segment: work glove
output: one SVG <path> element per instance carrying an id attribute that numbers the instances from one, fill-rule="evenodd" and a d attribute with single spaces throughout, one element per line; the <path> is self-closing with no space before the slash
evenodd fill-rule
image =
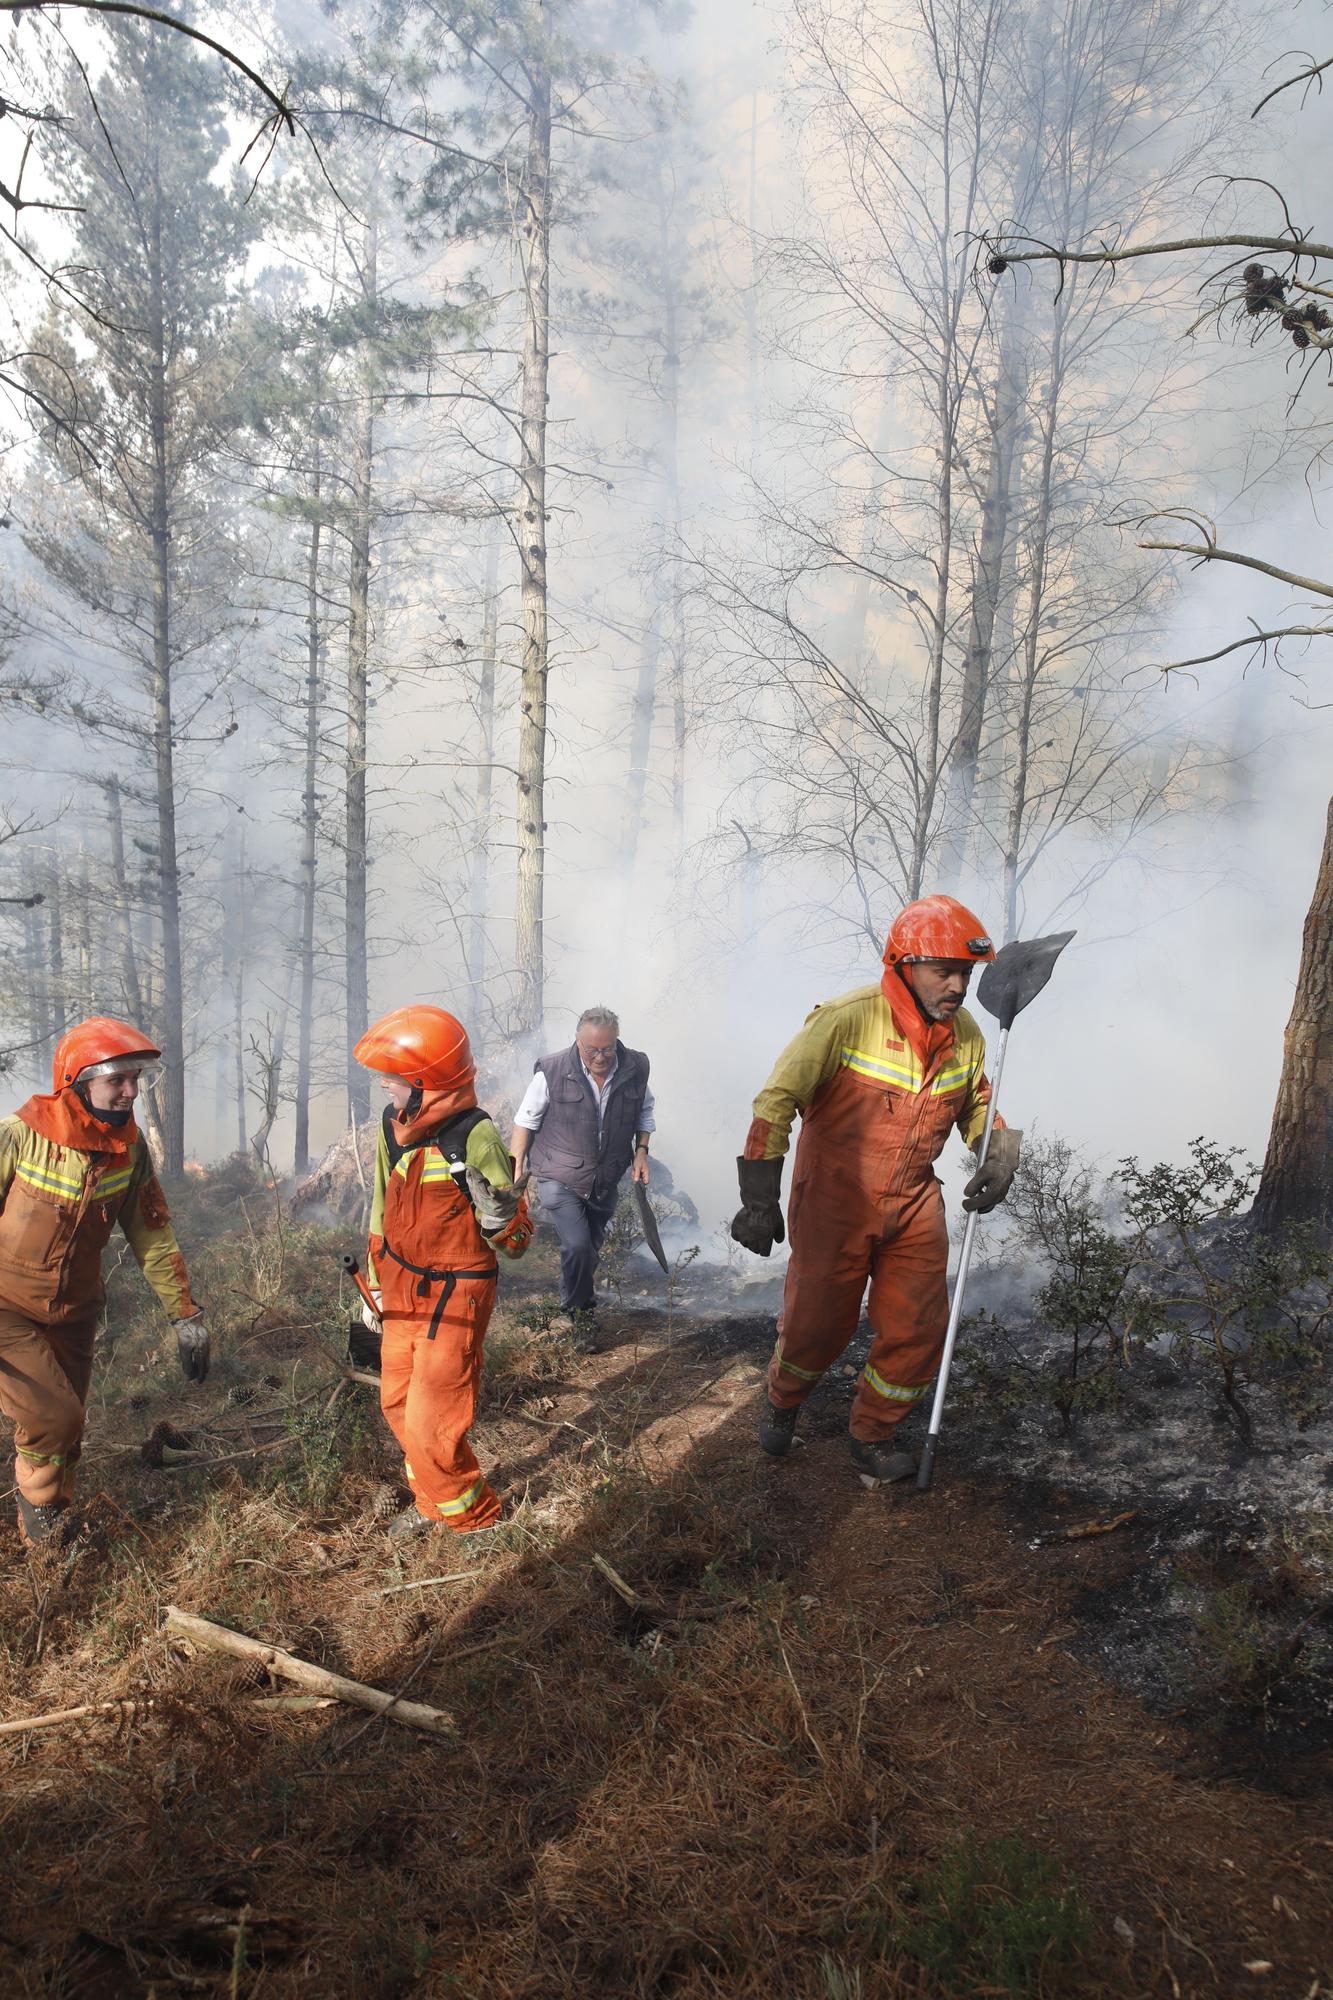
<path id="1" fill-rule="evenodd" d="M 380 1289 L 372 1287 L 372 1293 L 375 1303 L 374 1309 L 363 1300 L 361 1307 L 361 1323 L 378 1338 L 382 1336 L 383 1327 L 382 1312 L 382 1294 Z"/>
<path id="2" fill-rule="evenodd" d="M 1021 1131 L 1006 1127 L 993 1129 L 985 1161 L 970 1178 L 964 1189 L 963 1209 L 981 1214 L 988 1213 L 1005 1200 L 1009 1192 L 1019 1163 Z"/>
<path id="3" fill-rule="evenodd" d="M 211 1339 L 202 1314 L 173 1322 L 179 1357 L 183 1372 L 187 1380 L 202 1383 L 208 1375 L 211 1356 Z"/>
<path id="4" fill-rule="evenodd" d="M 742 1157 L 737 1160 L 739 1189 L 743 1205 L 732 1220 L 730 1232 L 733 1239 L 755 1254 L 766 1257 L 770 1255 L 774 1242 L 785 1241 L 785 1230 L 780 1201 L 782 1159 L 754 1160 Z"/>
<path id="5" fill-rule="evenodd" d="M 525 1171 L 511 1186 L 496 1187 L 477 1167 L 465 1166 L 465 1177 L 480 1232 L 487 1238 L 500 1234 L 514 1219 L 518 1212 L 529 1177 Z"/>

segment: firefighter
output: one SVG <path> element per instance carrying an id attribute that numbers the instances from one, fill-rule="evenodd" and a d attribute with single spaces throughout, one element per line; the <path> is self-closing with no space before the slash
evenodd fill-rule
<path id="1" fill-rule="evenodd" d="M 800 1405 L 855 1334 L 867 1282 L 872 1345 L 856 1389 L 850 1420 L 852 1462 L 868 1484 L 903 1478 L 915 1470 L 914 1457 L 893 1444 L 896 1427 L 927 1393 L 940 1361 L 948 1314 L 948 1241 L 942 1187 L 932 1168 L 955 1125 L 970 1147 L 980 1142 L 990 1096 L 982 1032 L 962 1005 L 973 967 L 995 956 L 981 921 L 953 898 L 936 894 L 912 903 L 895 919 L 884 950 L 882 979 L 816 1008 L 781 1056 L 753 1106 L 753 1120 L 738 1168 L 742 1206 L 732 1222 L 732 1237 L 765 1257 L 784 1234 L 780 1195 L 782 1165 L 794 1116 L 802 1118 L 788 1209 L 792 1248 L 759 1432 L 760 1447 L 775 1458 L 789 1452 Z M 1017 1166 L 1020 1136 L 997 1117 L 986 1161 L 965 1185 L 964 1207 L 986 1213 L 1006 1198 Z"/>
<path id="2" fill-rule="evenodd" d="M 188 1277 L 147 1146 L 135 1126 L 133 1111 L 142 1072 L 161 1055 L 139 1030 L 119 1020 L 100 1017 L 82 1022 L 63 1035 L 54 1053 L 52 1094 L 36 1094 L 0 1125 L 0 1407 L 15 1426 L 15 1481 L 20 1532 L 29 1545 L 68 1541 L 75 1522 L 70 1510 L 84 1427 L 96 1336 L 105 1299 L 100 1256 L 118 1222 L 176 1333 L 179 1357 L 187 1379 L 202 1383 L 209 1369 L 210 1337 L 202 1314 L 191 1297 Z"/>
<path id="3" fill-rule="evenodd" d="M 532 1233 L 522 1178 L 515 1185 L 510 1158 L 496 1127 L 475 1100 L 475 1068 L 466 1031 L 454 1016 L 435 1006 L 402 1007 L 379 1020 L 356 1044 L 354 1059 L 377 1074 L 388 1097 L 378 1142 L 367 1262 L 382 1317 L 381 1404 L 388 1424 L 402 1447 L 413 1501 L 390 1525 L 389 1538 L 397 1543 L 443 1527 L 462 1535 L 494 1525 L 502 1505 L 479 1469 L 467 1437 L 474 1418 L 485 1334 L 497 1292 L 497 1251 L 511 1259 L 523 1255 Z"/>

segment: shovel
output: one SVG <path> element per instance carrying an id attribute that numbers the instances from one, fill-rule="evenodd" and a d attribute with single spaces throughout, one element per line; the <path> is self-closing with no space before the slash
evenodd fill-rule
<path id="1" fill-rule="evenodd" d="M 1030 1004 L 1048 982 L 1057 958 L 1076 933 L 1072 930 L 1029 941 L 1015 941 L 1003 947 L 981 974 L 975 999 L 1001 1023 L 990 1100 L 978 1153 L 979 1164 L 986 1160 L 997 1110 L 1000 1084 L 1011 1027 L 1017 1015 Z M 927 1437 L 915 1481 L 920 1492 L 930 1489 L 950 1370 L 960 1322 L 979 1214 L 975 1209 L 968 1213 Z"/>

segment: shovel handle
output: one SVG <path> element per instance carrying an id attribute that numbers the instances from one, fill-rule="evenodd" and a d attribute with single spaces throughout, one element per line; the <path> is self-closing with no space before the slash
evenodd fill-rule
<path id="1" fill-rule="evenodd" d="M 978 1212 L 974 1209 L 968 1213 L 927 1436 L 918 1469 L 916 1484 L 918 1491 L 928 1491 L 931 1485 L 935 1455 L 940 1433 L 950 1371 L 959 1328 L 978 1221 Z M 1009 1031 L 1004 1027 L 998 1041 L 994 1076 L 983 1135 L 977 1150 L 980 1163 L 985 1163 L 997 1111 L 999 1087 L 1003 1071 Z"/>
<path id="2" fill-rule="evenodd" d="M 351 1278 L 366 1304 L 378 1317 L 382 1310 L 377 1304 L 361 1273 L 358 1259 L 352 1253 L 344 1253 L 341 1258 L 341 1265 L 346 1275 Z"/>

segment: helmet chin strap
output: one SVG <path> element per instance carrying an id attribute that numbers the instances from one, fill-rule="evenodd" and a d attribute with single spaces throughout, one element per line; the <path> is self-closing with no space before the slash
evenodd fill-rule
<path id="1" fill-rule="evenodd" d="M 72 1087 L 85 1109 L 94 1119 L 112 1129 L 120 1129 L 127 1125 L 132 1115 L 132 1107 L 116 1110 L 102 1110 L 92 1104 L 86 1085 L 77 1081 Z"/>

